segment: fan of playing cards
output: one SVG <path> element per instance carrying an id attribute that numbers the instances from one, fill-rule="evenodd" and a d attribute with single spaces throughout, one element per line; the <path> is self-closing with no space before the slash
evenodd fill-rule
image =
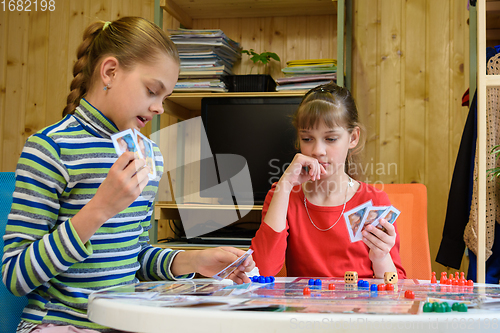
<path id="1" fill-rule="evenodd" d="M 136 155 L 136 157 L 144 159 L 146 163 L 150 168 L 150 172 L 148 175 L 150 179 L 156 178 L 156 171 L 154 157 L 153 147 L 153 143 L 146 137 L 141 133 L 135 129 L 127 129 L 127 130 L 117 133 L 111 136 L 112 142 L 119 157 L 126 151 L 134 152 Z"/>
<path id="2" fill-rule="evenodd" d="M 383 218 L 387 220 L 389 223 L 393 224 L 400 215 L 400 211 L 392 206 L 373 206 L 371 200 L 370 200 L 343 214 L 348 229 L 351 242 L 356 242 L 362 240 L 362 232 L 368 225 L 372 225 L 383 230 L 385 229 L 379 224 L 379 220 Z"/>

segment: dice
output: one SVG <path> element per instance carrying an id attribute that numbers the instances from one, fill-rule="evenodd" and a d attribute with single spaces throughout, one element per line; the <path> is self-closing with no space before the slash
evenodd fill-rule
<path id="1" fill-rule="evenodd" d="M 344 276 L 344 280 L 346 284 L 357 284 L 358 280 L 358 273 L 354 271 L 346 271 Z"/>
<path id="2" fill-rule="evenodd" d="M 398 277 L 397 272 L 385 272 L 384 275 L 384 280 L 385 284 L 397 284 L 398 280 Z"/>

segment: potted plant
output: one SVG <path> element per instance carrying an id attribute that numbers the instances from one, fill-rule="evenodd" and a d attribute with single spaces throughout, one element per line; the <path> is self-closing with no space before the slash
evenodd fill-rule
<path id="1" fill-rule="evenodd" d="M 250 70 L 250 74 L 244 75 L 231 75 L 227 77 L 228 90 L 232 92 L 262 92 L 275 91 L 276 85 L 275 81 L 268 73 L 269 70 L 268 65 L 270 61 L 274 60 L 279 62 L 280 60 L 279 56 L 273 52 L 267 52 L 257 53 L 252 49 L 247 50 L 242 50 L 241 53 L 249 55 L 253 65 Z M 265 74 L 252 74 L 253 69 L 256 65 L 260 68 L 264 67 Z"/>

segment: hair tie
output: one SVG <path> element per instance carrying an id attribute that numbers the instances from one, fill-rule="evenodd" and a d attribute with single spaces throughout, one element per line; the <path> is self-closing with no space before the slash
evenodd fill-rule
<path id="1" fill-rule="evenodd" d="M 102 30 L 104 30 L 112 23 L 110 21 L 106 21 L 103 26 Z"/>

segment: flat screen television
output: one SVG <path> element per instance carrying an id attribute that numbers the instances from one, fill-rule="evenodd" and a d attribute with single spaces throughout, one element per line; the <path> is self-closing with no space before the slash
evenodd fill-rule
<path id="1" fill-rule="evenodd" d="M 202 143 L 201 147 L 202 151 L 210 148 L 212 155 L 232 154 L 242 156 L 246 161 L 250 175 L 251 183 L 251 189 L 232 189 L 236 191 L 252 191 L 249 193 L 234 193 L 240 198 L 239 202 L 241 205 L 241 198 L 247 198 L 249 203 L 262 204 L 272 184 L 278 180 L 297 152 L 295 148 L 296 132 L 291 122 L 293 114 L 297 109 L 302 97 L 216 97 L 214 98 L 202 98 L 201 116 L 209 146 Z M 210 184 L 209 169 L 201 167 L 200 182 L 200 188 L 208 188 L 216 184 Z"/>
<path id="2" fill-rule="evenodd" d="M 219 178 L 214 181 L 214 166 L 220 170 L 222 161 L 221 155 L 238 155 L 245 158 L 251 182 L 251 189 L 232 188 L 233 198 L 237 197 L 239 205 L 249 204 L 262 205 L 265 198 L 273 183 L 279 180 L 282 174 L 297 152 L 295 148 L 296 132 L 291 122 L 291 117 L 298 107 L 302 99 L 301 97 L 211 97 L 202 99 L 201 117 L 207 140 L 201 140 L 201 156 L 209 156 L 207 148 L 214 158 L 208 158 L 200 162 L 200 196 L 214 198 L 220 204 L 235 204 L 235 199 L 229 202 L 223 201 L 215 195 L 216 191 L 203 191 L 203 189 L 211 189 L 226 180 Z M 181 239 L 193 244 L 212 244 L 249 245 L 252 238 L 260 225 L 260 214 L 250 213 L 229 225 L 201 236 L 187 239 L 181 236 Z M 214 223 L 207 217 L 208 221 L 198 221 L 202 223 Z M 242 198 L 246 198 L 250 200 L 246 203 Z M 241 164 L 240 159 L 236 164 Z M 242 166 L 238 165 L 236 169 Z"/>

